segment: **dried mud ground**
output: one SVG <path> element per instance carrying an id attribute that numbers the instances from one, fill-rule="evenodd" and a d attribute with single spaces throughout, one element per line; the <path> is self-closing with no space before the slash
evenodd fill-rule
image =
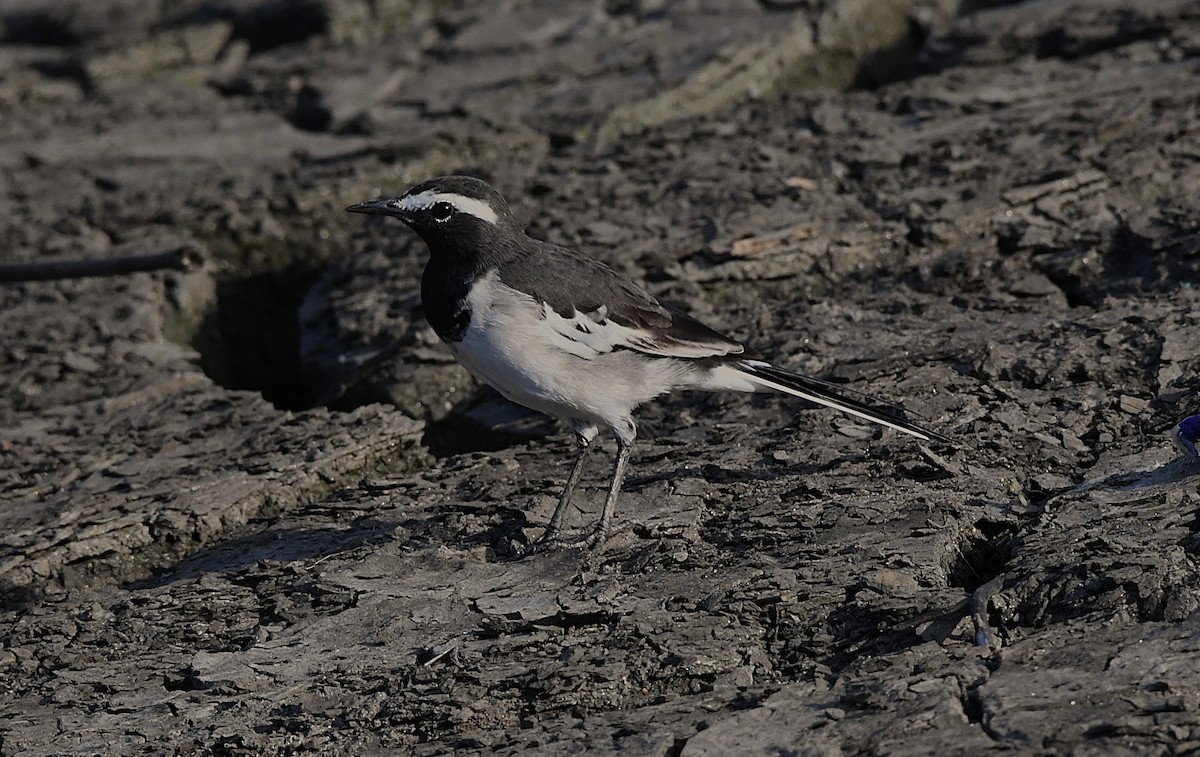
<path id="1" fill-rule="evenodd" d="M 0 753 L 9 754 L 569 753 L 702 754 L 1182 754 L 1200 751 L 1200 469 L 1171 447 L 1166 431 L 1199 408 L 1200 13 L 1192 2 L 883 3 L 627 2 L 146 2 L 0 3 L 0 263 L 145 254 L 188 242 L 206 254 L 202 270 L 0 285 Z M 615 534 L 602 551 L 517 555 L 545 524 L 573 453 L 564 430 L 505 404 L 454 365 L 421 319 L 417 284 L 425 250 L 401 227 L 344 215 L 346 205 L 452 170 L 482 174 L 501 189 L 534 235 L 583 248 L 786 366 L 901 403 L 959 442 L 934 447 L 774 396 L 678 395 L 645 408 Z M 579 523 L 598 508 L 608 461 L 596 454 L 581 490 Z M 979 646 L 970 599 L 977 592 L 995 643 Z"/>

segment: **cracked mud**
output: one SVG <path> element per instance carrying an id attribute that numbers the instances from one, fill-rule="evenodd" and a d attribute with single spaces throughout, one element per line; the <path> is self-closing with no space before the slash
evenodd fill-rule
<path id="1" fill-rule="evenodd" d="M 0 264 L 144 255 L 192 244 L 206 253 L 202 270 L 0 285 L 0 754 L 565 753 L 587 750 L 641 754 L 1049 753 L 1182 754 L 1200 750 L 1200 467 L 1178 455 L 1166 431 L 1200 407 L 1200 98 L 1200 13 L 1191 2 L 897 3 L 637 0 L 599 3 L 320 0 L 311 3 L 75 1 L 0 5 Z M 935 448 L 776 396 L 682 395 L 645 407 L 613 538 L 601 552 L 556 551 L 514 559 L 543 529 L 574 454 L 569 433 L 473 384 L 423 323 L 417 287 L 425 248 L 401 228 L 343 216 L 346 204 L 452 170 L 480 173 L 504 193 L 535 236 L 583 248 L 781 363 L 903 404 L 961 443 Z M 607 467 L 597 453 L 584 474 L 574 526 L 597 512 Z M 989 624 L 998 648 L 977 646 L 973 611 Z"/>

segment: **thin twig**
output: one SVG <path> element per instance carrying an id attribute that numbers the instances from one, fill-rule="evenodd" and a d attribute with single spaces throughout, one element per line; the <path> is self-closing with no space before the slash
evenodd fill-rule
<path id="1" fill-rule="evenodd" d="M 186 272 L 197 269 L 203 262 L 204 256 L 195 245 L 185 245 L 174 249 L 154 254 L 101 259 L 71 260 L 0 265 L 0 283 L 10 283 L 118 275 L 167 269 Z"/>

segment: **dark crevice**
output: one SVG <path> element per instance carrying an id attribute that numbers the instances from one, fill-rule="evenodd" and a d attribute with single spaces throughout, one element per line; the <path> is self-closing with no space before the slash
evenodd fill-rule
<path id="1" fill-rule="evenodd" d="M 961 699 L 961 703 L 964 713 L 967 717 L 969 723 L 976 724 L 981 724 L 983 719 L 983 709 L 982 698 L 979 693 L 978 686 L 965 691 Z"/>
<path id="2" fill-rule="evenodd" d="M 241 278 L 228 278 L 217 282 L 215 303 L 205 316 L 193 344 L 201 354 L 201 366 L 205 373 L 217 383 L 229 389 L 258 391 L 277 408 L 288 410 L 304 409 L 313 406 L 314 398 L 304 379 L 300 355 L 298 308 L 319 272 L 311 268 L 294 265 L 286 269 L 256 274 Z"/>
<path id="3" fill-rule="evenodd" d="M 163 676 L 162 686 L 164 690 L 169 692 L 184 691 L 203 691 L 209 689 L 212 685 L 201 680 L 194 669 L 189 666 L 173 674 L 167 674 Z"/>
<path id="4" fill-rule="evenodd" d="M 1016 529 L 1013 525 L 980 520 L 960 533 L 955 548 L 948 559 L 950 563 L 946 568 L 949 585 L 961 588 L 971 593 L 1001 574 L 1012 555 Z"/>
<path id="5" fill-rule="evenodd" d="M 4 24 L 0 40 L 11 44 L 40 45 L 67 48 L 78 44 L 82 41 L 77 31 L 67 22 L 71 9 L 47 7 L 41 9 L 6 13 L 3 19 Z"/>
<path id="6" fill-rule="evenodd" d="M 896 82 L 911 78 L 921 73 L 917 64 L 918 55 L 924 46 L 932 31 L 929 27 L 918 22 L 910 15 L 907 32 L 892 44 L 875 49 L 865 54 L 859 62 L 852 89 L 861 89 L 872 90 Z"/>
<path id="7" fill-rule="evenodd" d="M 233 36 L 249 43 L 251 52 L 256 53 L 322 36 L 328 32 L 330 20 L 327 4 L 318 0 L 278 0 L 274 2 L 244 3 L 219 2 L 206 4 L 175 22 L 182 24 L 206 23 L 217 20 L 230 22 L 233 28 Z"/>
<path id="8" fill-rule="evenodd" d="M 1006 739 L 993 728 L 985 717 L 984 711 L 983 698 L 980 690 L 984 682 L 980 682 L 964 691 L 960 698 L 961 707 L 970 724 L 978 725 L 983 734 L 993 741 L 1003 743 Z"/>

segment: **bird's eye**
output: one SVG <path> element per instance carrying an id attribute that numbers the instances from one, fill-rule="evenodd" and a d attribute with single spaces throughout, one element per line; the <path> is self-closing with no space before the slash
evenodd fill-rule
<path id="1" fill-rule="evenodd" d="M 436 202 L 431 209 L 431 215 L 434 220 L 439 223 L 448 221 L 452 217 L 454 209 L 450 203 L 446 202 Z"/>

